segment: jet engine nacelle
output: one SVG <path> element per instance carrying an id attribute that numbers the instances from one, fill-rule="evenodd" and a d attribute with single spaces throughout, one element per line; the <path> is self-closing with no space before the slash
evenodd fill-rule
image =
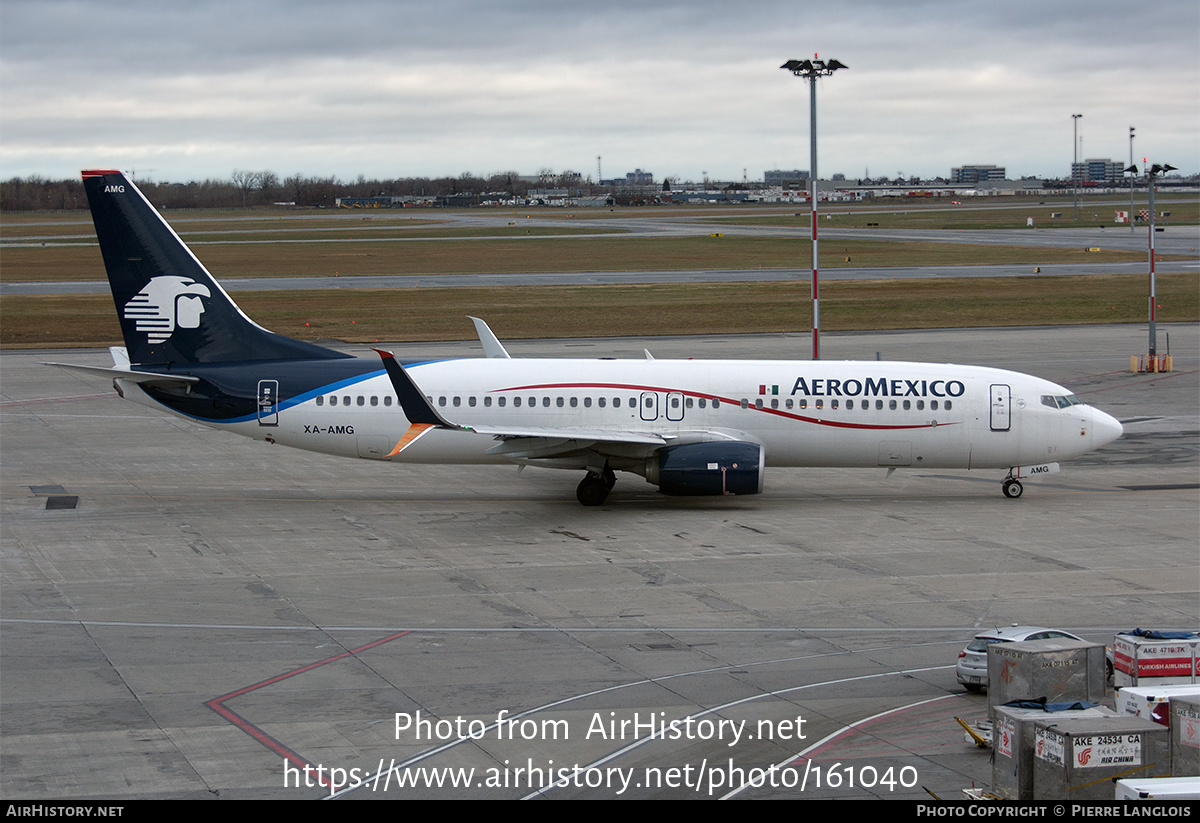
<path id="1" fill-rule="evenodd" d="M 659 491 L 665 494 L 683 496 L 688 495 L 757 494 L 763 491 L 765 463 L 765 452 L 762 444 L 734 441 L 723 441 L 674 445 L 662 448 L 647 462 L 646 477 L 648 481 L 659 486 Z"/>

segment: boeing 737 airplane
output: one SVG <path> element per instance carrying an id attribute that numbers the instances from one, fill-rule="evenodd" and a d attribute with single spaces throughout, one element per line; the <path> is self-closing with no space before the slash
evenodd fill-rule
<path id="1" fill-rule="evenodd" d="M 1006 470 L 1001 489 L 1010 499 L 1022 495 L 1021 477 L 1057 472 L 1060 462 L 1112 442 L 1122 434 L 1121 423 L 1055 384 L 1033 376 L 991 368 L 899 362 L 655 360 L 512 359 L 484 322 L 473 317 L 486 357 L 404 362 L 383 351 L 378 358 L 360 358 L 272 333 L 247 317 L 134 185 L 119 171 L 83 171 L 84 183 L 126 346 L 113 349 L 113 368 L 71 367 L 109 375 L 119 396 L 214 427 L 264 441 L 342 456 L 408 463 L 511 464 L 583 471 L 576 495 L 584 506 L 605 502 L 620 470 L 639 475 L 670 496 L 762 493 L 766 467 L 904 467 Z"/>

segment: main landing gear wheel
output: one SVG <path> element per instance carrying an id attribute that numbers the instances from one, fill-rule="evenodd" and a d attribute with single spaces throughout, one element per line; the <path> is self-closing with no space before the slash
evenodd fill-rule
<path id="1" fill-rule="evenodd" d="M 589 472 L 577 486 L 577 498 L 583 506 L 598 506 L 604 503 L 612 486 L 604 476 L 594 474 Z"/>
<path id="2" fill-rule="evenodd" d="M 1011 499 L 1015 499 L 1021 497 L 1023 490 L 1023 486 L 1018 480 L 1009 478 L 1005 480 L 1002 485 L 1003 492 L 1005 496 Z"/>

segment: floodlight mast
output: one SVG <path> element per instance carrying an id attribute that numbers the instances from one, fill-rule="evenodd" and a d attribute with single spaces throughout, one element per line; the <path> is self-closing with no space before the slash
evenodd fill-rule
<path id="1" fill-rule="evenodd" d="M 1132 232 L 1135 231 L 1134 211 L 1135 207 L 1134 202 L 1134 195 L 1136 171 L 1136 167 L 1134 164 L 1134 148 L 1135 126 L 1129 126 L 1129 146 L 1130 166 L 1126 171 L 1133 170 L 1134 177 L 1130 177 L 1130 208 L 1128 216 L 1128 221 Z"/>
<path id="2" fill-rule="evenodd" d="M 780 67 L 810 82 L 810 198 L 812 286 L 812 360 L 819 360 L 819 330 L 820 326 L 819 299 L 818 227 L 817 219 L 818 205 L 817 133 L 816 80 L 821 77 L 828 77 L 836 70 L 848 67 L 835 59 L 821 61 L 815 53 L 813 60 L 789 60 Z"/>
<path id="3" fill-rule="evenodd" d="M 1073 124 L 1073 152 L 1072 175 L 1074 194 L 1074 220 L 1078 223 L 1079 189 L 1079 182 L 1081 175 L 1081 169 L 1079 168 L 1078 135 L 1078 120 L 1084 115 L 1080 114 L 1072 114 Z"/>
<path id="4" fill-rule="evenodd" d="M 1149 238 L 1148 242 L 1149 250 L 1149 305 L 1148 356 L 1152 360 L 1157 356 L 1156 336 L 1156 286 L 1155 253 L 1154 245 L 1156 228 L 1155 211 L 1155 179 L 1177 168 L 1168 164 L 1161 165 L 1157 163 L 1146 169 L 1149 192 Z M 1132 167 L 1135 173 L 1137 167 Z"/>

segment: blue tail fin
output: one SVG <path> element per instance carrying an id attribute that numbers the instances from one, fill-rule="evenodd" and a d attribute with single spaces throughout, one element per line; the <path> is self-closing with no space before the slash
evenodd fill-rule
<path id="1" fill-rule="evenodd" d="M 342 358 L 348 356 L 313 344 L 277 335 L 250 321 L 136 187 L 120 171 L 96 170 L 81 173 L 130 361 L 136 365 L 173 364 L 262 360 Z"/>

